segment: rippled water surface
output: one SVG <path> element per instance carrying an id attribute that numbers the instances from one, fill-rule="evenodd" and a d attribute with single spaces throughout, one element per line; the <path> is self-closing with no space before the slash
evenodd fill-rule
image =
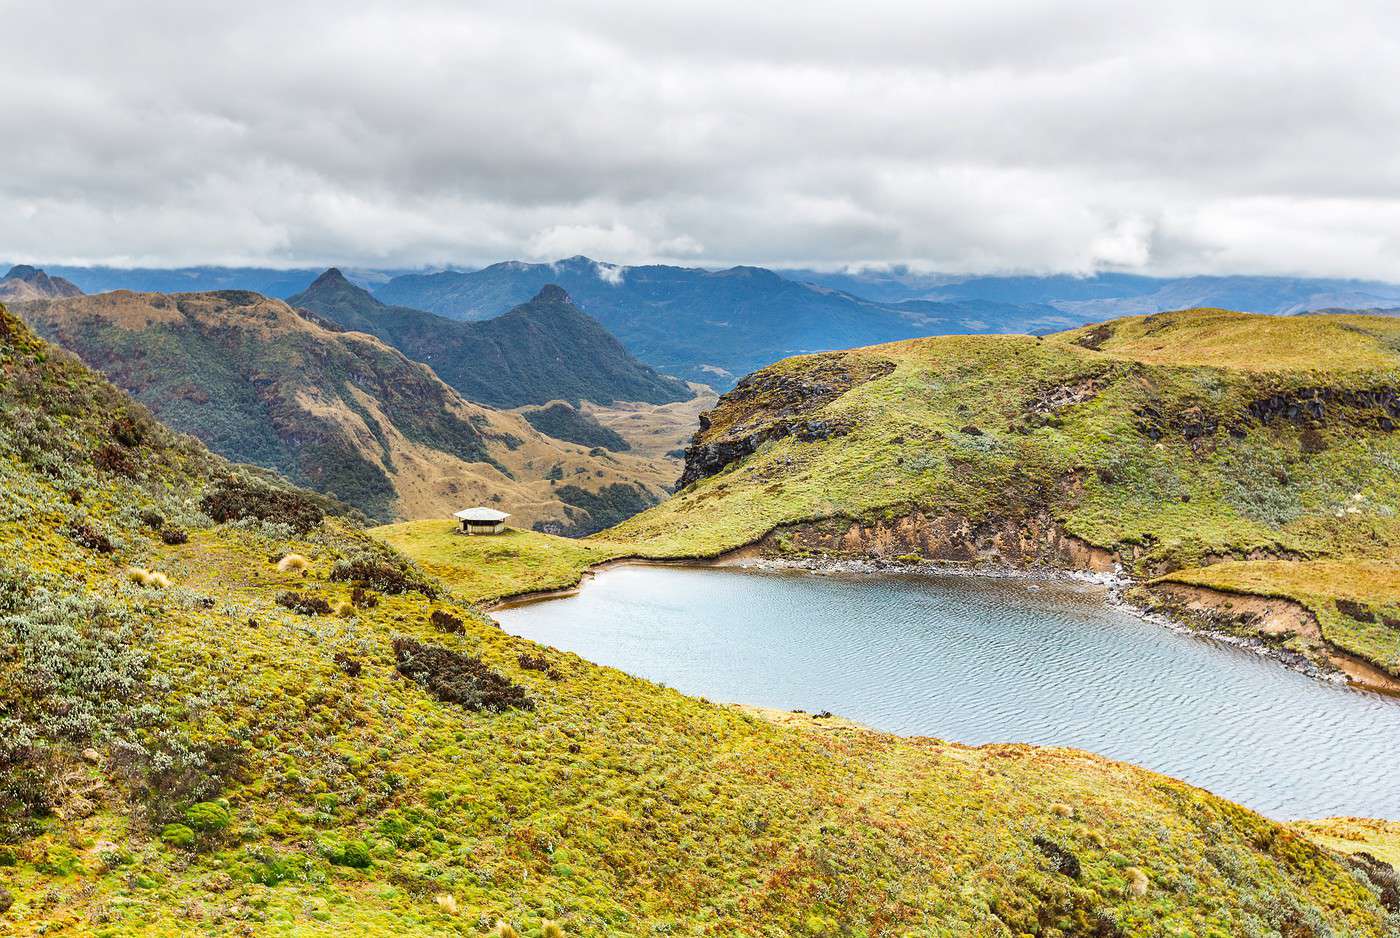
<path id="1" fill-rule="evenodd" d="M 1105 605 L 1103 588 L 1083 584 L 956 576 L 816 575 L 803 573 L 636 566 L 605 570 L 577 596 L 503 610 L 495 614 L 507 630 L 709 699 L 837 713 L 884 730 L 974 743 L 1016 741 L 1081 747 L 1177 776 L 1278 818 L 1354 815 L 1400 818 L 1400 700 L 1340 687 L 1298 674 L 1252 652 L 1151 624 Z"/>

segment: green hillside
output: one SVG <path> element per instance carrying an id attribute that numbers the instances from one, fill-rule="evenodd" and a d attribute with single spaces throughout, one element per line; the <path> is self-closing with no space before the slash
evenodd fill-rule
<path id="1" fill-rule="evenodd" d="M 1228 588 L 1298 598 L 1320 613 L 1321 635 L 1278 638 L 1324 662 L 1331 653 L 1354 654 L 1393 675 L 1400 675 L 1400 613 L 1400 596 L 1379 587 L 1350 598 L 1364 605 L 1355 617 L 1337 610 L 1368 578 L 1337 572 L 1363 562 L 1380 571 L 1370 578 L 1391 582 L 1400 554 L 1400 323 L 1392 318 L 1350 316 L 1274 317 L 1198 310 L 1125 319 L 1050 336 L 947 336 L 789 359 L 746 378 L 707 415 L 689 450 L 681 493 L 599 536 L 611 554 L 650 557 L 712 556 L 753 543 L 776 555 L 1107 569 L 1118 563 L 1142 580 L 1169 574 L 1204 584 L 1236 561 Z M 1338 564 L 1326 589 L 1314 574 L 1300 587 L 1305 564 L 1326 560 Z M 427 561 L 434 558 L 409 538 L 399 545 Z"/>
<path id="2" fill-rule="evenodd" d="M 550 935 L 1242 935 L 1385 936 L 1400 924 L 1367 874 L 1294 832 L 1180 782 L 1080 752 L 1013 745 L 977 747 L 901 738 L 789 716 L 784 724 L 696 699 L 510 636 L 309 494 L 246 474 L 161 426 L 110 385 L 0 310 L 0 633 L 5 651 L 0 661 L 0 932 L 57 935 Z"/>

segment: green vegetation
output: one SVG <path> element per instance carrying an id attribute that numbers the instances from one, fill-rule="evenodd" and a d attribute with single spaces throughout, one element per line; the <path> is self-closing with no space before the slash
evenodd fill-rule
<path id="1" fill-rule="evenodd" d="M 462 536 L 455 522 L 431 520 L 401 523 L 372 529 L 371 534 L 417 561 L 424 570 L 447 585 L 457 595 L 470 602 L 482 603 L 524 593 L 565 589 L 575 586 L 588 567 L 630 553 L 626 545 L 608 543 L 595 538 L 576 540 L 512 528 L 497 536 Z"/>
<path id="2" fill-rule="evenodd" d="M 1260 317 L 1211 309 L 1125 319 L 1039 339 L 1022 336 L 949 336 L 785 360 L 747 379 L 722 399 L 688 454 L 687 487 L 676 496 L 600 535 L 620 553 L 643 557 L 713 556 L 758 541 L 774 553 L 851 554 L 1059 566 L 1080 564 L 1092 547 L 1144 578 L 1246 558 L 1336 562 L 1333 586 L 1356 580 L 1342 571 L 1355 562 L 1395 563 L 1400 552 L 1400 321 L 1365 316 Z M 1385 624 L 1396 602 L 1386 598 L 1370 622 L 1339 614 L 1335 601 L 1348 593 L 1319 585 L 1305 597 L 1257 566 L 1261 592 L 1301 596 L 1320 615 L 1328 641 L 1394 670 L 1400 631 Z"/>
<path id="3" fill-rule="evenodd" d="M 601 447 L 616 452 L 626 452 L 632 447 L 618 433 L 604 426 L 591 416 L 578 410 L 564 402 L 556 401 L 546 406 L 522 411 L 521 416 L 538 431 L 554 438 L 590 447 Z"/>
<path id="4" fill-rule="evenodd" d="M 0 921 L 21 931 L 79 935 L 481 935 L 493 930 L 524 935 L 1009 935 L 1386 936 L 1400 924 L 1372 879 L 1301 836 L 1194 787 L 1081 752 L 1010 745 L 976 747 L 771 721 L 684 695 L 504 634 L 476 610 L 424 580 L 395 593 L 369 585 L 385 568 L 356 565 L 365 555 L 413 571 L 333 512 L 301 533 L 271 516 L 214 521 L 198 509 L 202 496 L 243 473 L 155 424 L 110 386 L 0 312 L 0 633 L 3 637 L 0 774 Z M 149 427 L 130 449 L 132 475 L 99 467 L 92 459 L 120 414 Z M 303 616 L 276 603 L 287 591 L 323 600 L 334 614 Z M 127 580 L 127 566 L 161 571 L 170 585 L 150 590 Z M 103 553 L 69 536 L 77 526 L 100 527 L 112 550 Z M 165 544 L 149 518 L 186 530 L 185 543 Z M 516 556 L 517 587 L 538 585 L 537 570 Z M 440 611 L 462 622 L 460 634 L 433 626 Z M 556 542 L 521 534 L 514 542 L 530 549 Z"/>

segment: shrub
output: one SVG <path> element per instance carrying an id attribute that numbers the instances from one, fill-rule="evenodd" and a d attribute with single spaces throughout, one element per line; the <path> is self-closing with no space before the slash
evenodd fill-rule
<path id="1" fill-rule="evenodd" d="M 134 477 L 137 473 L 137 465 L 128 450 L 113 444 L 104 444 L 93 452 L 91 458 L 94 465 L 101 470 L 128 477 Z"/>
<path id="2" fill-rule="evenodd" d="M 164 826 L 161 831 L 160 839 L 169 846 L 181 849 L 187 849 L 193 847 L 195 840 L 195 832 L 188 825 L 177 823 L 172 823 Z"/>
<path id="3" fill-rule="evenodd" d="M 140 445 L 147 437 L 148 426 L 129 414 L 122 414 L 112 421 L 110 428 L 110 433 L 113 439 L 122 446 L 130 448 Z"/>
<path id="4" fill-rule="evenodd" d="M 358 660 L 343 652 L 336 652 L 333 657 L 334 661 L 346 675 L 353 678 L 359 676 L 362 671 L 362 663 Z"/>
<path id="5" fill-rule="evenodd" d="M 189 539 L 188 532 L 180 528 L 165 528 L 160 533 L 160 538 L 165 544 L 173 546 L 187 543 Z"/>
<path id="6" fill-rule="evenodd" d="M 430 580 L 407 559 L 395 553 L 385 552 L 381 553 L 364 550 L 338 560 L 334 565 L 330 574 L 331 580 L 351 582 L 389 594 L 398 594 L 410 591 L 417 591 L 430 598 L 438 596 L 437 589 Z"/>
<path id="7" fill-rule="evenodd" d="M 510 708 L 533 709 L 534 703 L 525 693 L 525 689 L 492 670 L 477 658 L 437 646 L 424 644 L 406 637 L 399 637 L 392 641 L 399 673 L 423 686 L 439 700 L 460 705 L 469 710 L 500 712 Z"/>
<path id="8" fill-rule="evenodd" d="M 286 524 L 299 533 L 305 533 L 320 524 L 326 513 L 310 494 L 291 489 L 280 488 L 235 477 L 222 481 L 201 498 L 201 508 L 210 518 L 219 523 L 250 518 L 272 522 Z"/>
<path id="9" fill-rule="evenodd" d="M 337 861 L 338 865 L 342 865 L 358 869 L 364 869 L 370 867 L 371 861 L 368 845 L 361 841 L 351 841 L 345 844 Z"/>
<path id="10" fill-rule="evenodd" d="M 184 812 L 185 824 L 194 831 L 206 834 L 213 834 L 224 830 L 229 826 L 231 819 L 229 810 L 219 803 L 206 801 L 193 804 Z"/>
<path id="11" fill-rule="evenodd" d="M 279 572 L 288 573 L 300 573 L 305 571 L 309 568 L 310 561 L 303 555 L 295 553 L 288 553 L 279 559 L 276 565 Z"/>
<path id="12" fill-rule="evenodd" d="M 461 634 L 465 632 L 465 626 L 462 619 L 444 610 L 434 610 L 430 617 L 430 624 L 440 632 L 452 634 Z"/>
<path id="13" fill-rule="evenodd" d="M 379 600 L 376 594 L 358 586 L 352 589 L 350 597 L 351 604 L 357 608 L 375 608 L 378 604 Z"/>
<path id="14" fill-rule="evenodd" d="M 256 851 L 250 854 L 250 859 L 254 862 L 248 874 L 252 882 L 269 887 L 274 887 L 295 877 L 297 870 L 288 858 L 269 851 Z"/>
<path id="15" fill-rule="evenodd" d="M 293 591 L 283 591 L 277 595 L 276 600 L 277 604 L 299 614 L 310 616 L 331 614 L 332 610 L 328 602 L 323 598 L 315 596 L 297 593 Z"/>
<path id="16" fill-rule="evenodd" d="M 1081 874 L 1081 865 L 1077 857 L 1067 848 L 1045 836 L 1037 834 L 1033 838 L 1033 843 L 1049 861 L 1052 869 L 1073 879 L 1078 879 Z"/>
<path id="17" fill-rule="evenodd" d="M 561 680 L 562 676 L 544 656 L 534 656 L 527 654 L 520 654 L 517 659 L 519 664 L 523 669 L 536 671 L 544 674 L 552 680 Z"/>
<path id="18" fill-rule="evenodd" d="M 68 535 L 74 542 L 83 547 L 103 554 L 115 552 L 116 547 L 108 535 L 97 527 L 87 522 L 79 522 L 71 526 L 68 530 Z"/>
<path id="19" fill-rule="evenodd" d="M 165 519 L 163 515 L 153 510 L 148 509 L 140 513 L 139 517 L 143 524 L 152 529 L 159 530 L 165 526 Z"/>

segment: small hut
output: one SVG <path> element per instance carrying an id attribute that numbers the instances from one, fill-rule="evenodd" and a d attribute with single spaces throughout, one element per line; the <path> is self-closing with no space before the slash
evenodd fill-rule
<path id="1" fill-rule="evenodd" d="M 454 513 L 454 517 L 460 521 L 462 533 L 472 535 L 501 534 L 505 529 L 505 521 L 510 514 L 483 506 L 479 506 Z"/>

